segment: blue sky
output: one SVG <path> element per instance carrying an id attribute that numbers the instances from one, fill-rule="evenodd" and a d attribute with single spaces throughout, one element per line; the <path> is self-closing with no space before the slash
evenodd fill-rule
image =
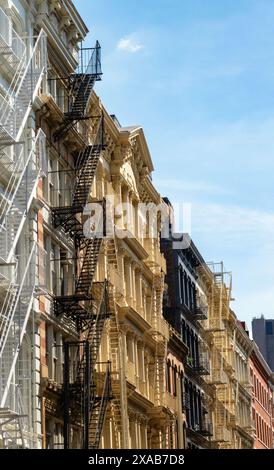
<path id="1" fill-rule="evenodd" d="M 103 81 L 95 86 L 110 114 L 115 113 L 123 125 L 141 124 L 144 129 L 155 167 L 153 178 L 158 190 L 175 202 L 187 202 L 192 204 L 192 238 L 207 261 L 224 261 L 227 270 L 233 273 L 233 308 L 238 317 L 249 322 L 253 316 L 262 314 L 274 318 L 274 200 L 273 196 L 274 144 L 274 0 L 104 0 L 96 1 L 74 0 L 90 31 L 87 42 L 91 46 L 97 38 L 102 46 Z"/>

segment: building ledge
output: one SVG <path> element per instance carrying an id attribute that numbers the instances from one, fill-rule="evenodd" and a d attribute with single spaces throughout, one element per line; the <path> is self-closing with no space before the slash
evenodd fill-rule
<path id="1" fill-rule="evenodd" d="M 40 99 L 47 110 L 47 113 L 45 114 L 45 118 L 48 119 L 51 129 L 60 126 L 64 120 L 64 115 L 62 111 L 56 102 L 51 94 L 41 94 Z M 77 131 L 75 127 L 71 128 L 63 139 L 64 144 L 68 145 L 70 144 L 77 150 L 81 151 L 86 144 L 84 139 L 78 131 Z M 42 117 L 44 112 L 41 112 Z"/>

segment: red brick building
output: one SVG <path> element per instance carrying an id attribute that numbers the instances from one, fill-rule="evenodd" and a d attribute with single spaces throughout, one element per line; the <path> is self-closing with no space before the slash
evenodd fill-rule
<path id="1" fill-rule="evenodd" d="M 250 375 L 252 386 L 252 414 L 254 426 L 254 449 L 270 449 L 274 448 L 274 405 L 273 400 L 274 380 L 274 376 L 259 350 L 258 346 L 254 342 L 254 348 L 250 360 Z"/>

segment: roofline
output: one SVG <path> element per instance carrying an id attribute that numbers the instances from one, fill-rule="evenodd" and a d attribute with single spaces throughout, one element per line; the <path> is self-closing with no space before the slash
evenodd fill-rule
<path id="1" fill-rule="evenodd" d="M 143 128 L 140 126 L 136 126 L 133 130 L 129 131 L 130 130 L 123 130 L 123 128 L 121 128 L 120 133 L 123 135 L 132 137 L 134 136 L 139 137 L 140 141 L 140 144 L 143 151 L 144 155 L 146 155 L 147 162 L 148 164 L 149 172 L 153 172 L 154 170 L 153 162 L 151 156 L 146 139 Z"/>
<path id="2" fill-rule="evenodd" d="M 63 0 L 63 5 L 66 10 L 74 16 L 78 24 L 79 30 L 81 30 L 83 35 L 83 39 L 85 38 L 89 31 L 89 30 L 86 24 L 82 18 L 78 10 L 75 6 L 73 0 Z"/>
<path id="3" fill-rule="evenodd" d="M 258 345 L 257 344 L 254 340 L 252 340 L 253 344 L 253 351 L 252 351 L 258 361 L 264 369 L 264 370 L 269 377 L 273 382 L 273 373 L 271 369 L 267 363 L 259 349 Z"/>

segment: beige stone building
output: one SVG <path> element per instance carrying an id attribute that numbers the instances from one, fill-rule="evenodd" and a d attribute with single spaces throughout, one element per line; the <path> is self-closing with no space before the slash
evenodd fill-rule
<path id="1" fill-rule="evenodd" d="M 231 286 L 222 265 L 200 266 L 202 258 L 193 243 L 181 263 L 180 294 L 184 300 L 184 321 L 174 328 L 163 319 L 163 298 L 165 287 L 166 261 L 160 250 L 160 216 L 163 202 L 152 181 L 153 164 L 143 130 L 140 126 L 122 127 L 114 115 L 110 116 L 93 89 L 102 76 L 100 43 L 89 49 L 82 45 L 88 30 L 71 0 L 0 0 L 0 448 L 137 448 L 141 449 L 208 448 L 252 448 L 251 401 L 248 361 L 252 350 L 251 342 L 230 308 Z"/>
<path id="2" fill-rule="evenodd" d="M 225 272 L 222 262 L 200 267 L 200 278 L 208 297 L 209 313 L 206 328 L 210 344 L 211 373 L 207 380 L 215 386 L 216 397 L 215 402 L 212 447 L 217 448 L 232 449 L 253 448 L 251 409 L 251 392 L 248 361 L 252 350 L 252 343 L 230 307 L 231 297 L 231 274 Z"/>
<path id="3" fill-rule="evenodd" d="M 92 198 L 100 198 L 113 195 L 116 209 L 114 217 L 114 241 L 116 257 L 109 256 L 108 245 L 113 243 L 109 239 L 105 244 L 106 249 L 99 259 L 96 281 L 108 279 L 113 287 L 113 309 L 111 317 L 107 320 L 98 362 L 111 361 L 113 398 L 108 409 L 102 440 L 102 447 L 143 448 L 166 448 L 166 431 L 173 423 L 165 398 L 165 362 L 169 330 L 162 316 L 163 279 L 165 271 L 165 261 L 160 253 L 159 236 L 159 228 L 154 239 L 148 231 L 147 220 L 138 207 L 139 203 L 149 203 L 160 204 L 161 200 L 151 181 L 152 163 L 142 127 L 136 126 L 127 128 L 121 127 L 116 119 L 109 116 L 105 110 L 101 108 L 105 118 L 105 133 L 107 146 L 100 164 L 93 187 Z M 93 103 L 100 108 L 100 101 L 94 96 Z M 123 209 L 119 208 L 123 202 Z"/>
<path id="4" fill-rule="evenodd" d="M 44 239 L 54 234 L 65 242 L 64 236 L 66 232 L 66 247 L 72 250 L 66 254 L 56 247 L 47 250 L 51 272 L 48 277 L 52 284 L 48 286 L 53 294 L 53 315 L 50 311 L 50 300 L 45 295 L 46 337 L 43 364 L 45 434 L 49 437 L 47 447 L 67 446 L 76 447 L 84 445 L 86 420 L 79 402 L 85 402 L 83 377 L 79 377 L 81 366 L 92 376 L 96 390 L 90 399 L 95 405 L 90 414 L 88 426 L 88 443 L 89 447 L 120 448 L 153 448 L 166 447 L 166 432 L 174 422 L 166 402 L 165 391 L 165 362 L 169 330 L 162 316 L 163 278 L 166 264 L 160 253 L 159 242 L 159 229 L 154 239 L 147 231 L 146 221 L 138 208 L 139 202 L 159 204 L 161 200 L 151 181 L 153 166 L 142 128 L 138 127 L 122 128 L 116 119 L 109 116 L 97 96 L 93 93 L 88 112 L 91 116 L 104 116 L 104 140 L 92 171 L 90 190 L 87 202 L 98 202 L 100 208 L 106 200 L 108 223 L 112 230 L 107 237 L 92 240 L 92 249 L 83 244 L 83 226 L 78 227 L 83 221 L 83 215 L 74 213 L 71 207 L 68 163 L 73 169 L 73 161 L 65 154 L 66 166 L 62 167 L 60 156 L 53 162 L 45 186 L 53 181 L 51 175 L 56 175 L 52 192 L 57 188 L 57 199 L 53 200 L 55 219 L 43 217 L 43 225 L 54 223 L 59 226 L 50 229 Z M 62 394 L 67 385 L 63 381 L 63 373 L 67 366 L 71 375 L 72 368 L 77 370 L 67 380 L 69 385 L 67 410 L 68 420 L 64 428 L 64 411 L 61 407 Z M 58 123 L 56 104 L 52 98 L 45 97 L 47 115 L 43 118 L 52 125 L 55 114 Z M 87 127 L 86 131 L 91 143 L 95 140 L 103 120 L 96 118 Z M 79 340 L 89 342 L 92 357 L 87 370 Z M 89 282 L 91 299 L 77 292 L 77 282 Z M 65 145 L 76 150 L 77 140 L 70 129 L 66 134 Z M 70 342 L 68 357 L 61 346 Z M 77 234 L 81 238 L 79 246 L 72 244 Z M 114 203 L 115 213 L 111 214 L 110 203 Z M 60 200 L 67 202 L 68 206 L 57 205 Z M 82 173 L 78 179 L 85 178 L 86 174 Z M 65 186 L 60 188 L 61 177 Z M 78 260 L 75 267 L 75 255 Z"/>

